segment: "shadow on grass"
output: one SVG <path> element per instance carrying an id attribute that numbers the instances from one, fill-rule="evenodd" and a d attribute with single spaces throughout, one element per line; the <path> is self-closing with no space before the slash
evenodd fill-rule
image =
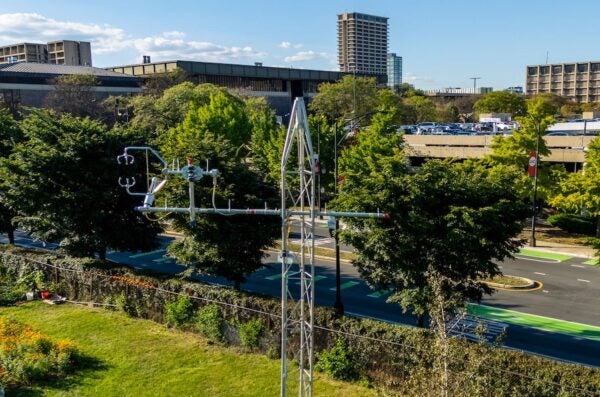
<path id="1" fill-rule="evenodd" d="M 109 369 L 108 365 L 95 357 L 79 354 L 77 358 L 77 364 L 73 371 L 63 378 L 58 379 L 56 378 L 34 381 L 32 385 L 24 386 L 13 388 L 6 388 L 6 396 L 31 397 L 37 397 L 45 395 L 44 389 L 48 389 L 61 390 L 66 392 L 82 383 L 85 378 L 90 378 L 96 376 L 99 371 L 105 371 Z"/>

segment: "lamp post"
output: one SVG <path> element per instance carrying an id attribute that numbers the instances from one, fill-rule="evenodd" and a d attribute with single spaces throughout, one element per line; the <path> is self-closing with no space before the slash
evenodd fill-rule
<path id="1" fill-rule="evenodd" d="M 540 122 L 538 121 L 536 125 L 536 150 L 535 154 L 534 175 L 534 189 L 533 193 L 532 216 L 531 234 L 530 241 L 530 247 L 536 247 L 535 229 L 536 223 L 536 215 L 537 207 L 536 209 L 537 193 L 538 176 L 539 158 L 540 132 Z"/>
<path id="2" fill-rule="evenodd" d="M 373 111 L 344 121 L 350 123 L 351 128 L 349 133 L 343 136 L 338 140 L 338 123 L 334 121 L 334 194 L 337 198 L 338 192 L 338 148 L 344 140 L 349 134 L 354 132 L 354 128 L 358 125 L 358 122 L 368 116 L 378 112 L 385 112 L 385 110 L 381 111 Z M 338 235 L 339 225 L 339 220 L 336 216 L 335 221 L 334 237 L 335 253 L 336 275 L 336 298 L 333 306 L 338 316 L 342 316 L 344 313 L 344 307 L 341 295 L 341 278 L 340 255 L 339 239 Z"/>

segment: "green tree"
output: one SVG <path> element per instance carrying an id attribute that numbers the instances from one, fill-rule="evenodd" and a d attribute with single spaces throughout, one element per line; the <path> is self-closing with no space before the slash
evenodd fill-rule
<path id="1" fill-rule="evenodd" d="M 589 144 L 586 156 L 586 165 L 583 171 L 571 173 L 560 182 L 557 194 L 550 199 L 550 204 L 555 207 L 564 212 L 574 214 L 580 214 L 584 213 L 597 219 L 596 237 L 600 237 L 600 138 L 596 138 Z M 600 256 L 600 246 L 598 246 L 599 250 L 596 256 Z M 597 246 L 599 241 L 597 240 L 594 245 Z"/>
<path id="2" fill-rule="evenodd" d="M 382 136 L 373 131 L 359 134 L 358 144 L 345 151 L 340 164 L 344 180 L 339 198 L 335 201 L 336 209 L 352 211 L 372 211 L 377 209 L 389 213 L 391 218 L 387 221 L 356 218 L 346 219 L 349 226 L 342 235 L 344 241 L 351 244 L 357 251 L 356 265 L 361 275 L 372 286 L 379 289 L 391 289 L 393 293 L 389 299 L 418 315 L 420 324 L 429 307 L 433 296 L 425 273 L 429 269 L 444 276 L 449 281 L 443 285 L 464 300 L 477 300 L 491 290 L 478 280 L 500 273 L 496 264 L 518 250 L 520 242 L 514 239 L 521 229 L 527 208 L 521 202 L 513 190 L 514 173 L 496 171 L 471 162 L 456 165 L 446 161 L 430 161 L 413 173 L 408 172 L 401 149 L 390 142 L 395 136 Z"/>
<path id="3" fill-rule="evenodd" d="M 310 105 L 310 109 L 317 114 L 325 116 L 330 120 L 351 119 L 372 113 L 378 107 L 378 95 L 376 79 L 369 77 L 357 77 L 346 75 L 341 80 L 335 83 L 324 83 L 319 86 L 318 92 L 312 100 Z"/>
<path id="4" fill-rule="evenodd" d="M 408 109 L 408 115 L 407 120 L 412 124 L 435 120 L 437 117 L 437 112 L 435 104 L 428 98 L 421 96 L 412 96 L 407 98 L 404 102 Z"/>
<path id="5" fill-rule="evenodd" d="M 525 115 L 527 108 L 523 97 L 511 92 L 505 91 L 493 91 L 495 92 L 488 93 L 474 104 L 474 110 L 478 113 L 510 113 L 514 116 L 520 116 Z"/>
<path id="6" fill-rule="evenodd" d="M 491 145 L 492 153 L 487 159 L 493 164 L 511 165 L 519 168 L 523 172 L 516 180 L 515 186 L 523 198 L 533 196 L 533 182 L 525 172 L 527 168 L 530 155 L 536 148 L 538 134 L 542 137 L 546 132 L 549 126 L 555 122 L 553 115 L 555 110 L 554 106 L 542 98 L 527 99 L 527 115 L 516 118 L 520 125 L 520 129 L 515 131 L 509 136 L 496 136 Z M 538 180 L 539 198 L 544 199 L 552 194 L 552 189 L 556 186 L 557 180 L 565 170 L 563 166 L 551 166 L 541 160 L 538 166 Z M 547 147 L 543 137 L 539 142 L 539 157 L 548 156 L 551 152 Z"/>
<path id="7" fill-rule="evenodd" d="M 132 98 L 129 103 L 132 109 L 133 117 L 130 122 L 133 127 L 151 134 L 151 139 L 159 139 L 166 131 L 179 125 L 185 118 L 190 108 L 197 108 L 207 104 L 210 99 L 210 95 L 219 92 L 227 92 L 224 88 L 220 88 L 211 84 L 206 84 L 196 85 L 190 82 L 185 82 L 164 90 L 161 95 L 156 94 L 152 95 L 141 95 Z"/>
<path id="8" fill-rule="evenodd" d="M 223 277 L 233 282 L 236 289 L 240 287 L 248 275 L 263 266 L 261 260 L 264 256 L 263 249 L 273 245 L 280 232 L 277 217 L 244 215 L 227 216 L 217 215 L 198 215 L 195 226 L 190 225 L 186 216 L 173 216 L 173 224 L 176 229 L 184 233 L 184 238 L 174 241 L 168 248 L 169 253 L 192 270 Z M 238 156 L 237 149 L 221 136 L 217 136 L 208 132 L 197 137 L 195 130 L 189 130 L 184 127 L 179 130 L 187 146 L 168 140 L 163 147 L 163 153 L 168 153 L 168 156 L 193 158 L 196 164 L 204 164 L 208 161 L 210 168 L 218 168 L 220 175 L 215 186 L 211 180 L 203 180 L 195 185 L 195 202 L 197 207 L 214 208 L 226 208 L 230 205 L 236 208 L 264 208 L 265 204 L 270 208 L 276 207 L 279 201 L 277 186 L 266 181 L 262 175 L 241 162 Z M 185 182 L 173 180 L 171 185 L 169 202 L 184 208 L 190 204 Z"/>
<path id="9" fill-rule="evenodd" d="M 88 116 L 94 118 L 100 118 L 104 116 L 105 111 L 102 102 L 97 96 L 94 90 L 99 83 L 95 75 L 81 75 L 75 74 L 73 75 L 63 75 L 56 78 L 54 90 L 50 91 L 45 100 L 46 106 L 60 113 L 69 113 L 75 116 L 83 117 Z"/>
<path id="10" fill-rule="evenodd" d="M 19 125 L 13 118 L 7 109 L 0 109 L 0 162 L 8 157 L 17 143 L 23 139 L 23 135 Z M 15 214 L 14 210 L 10 208 L 6 202 L 5 192 L 8 187 L 4 184 L 4 180 L 0 177 L 0 233 L 7 233 L 10 245 L 15 243 L 14 236 L 15 227 L 13 221 Z"/>
<path id="11" fill-rule="evenodd" d="M 265 98 L 261 97 L 251 97 L 244 100 L 251 129 L 251 135 L 250 146 L 253 163 L 262 174 L 268 175 L 275 181 L 279 180 L 280 176 L 281 153 L 283 148 L 286 130 L 276 122 L 275 112 L 268 105 Z"/>
<path id="12" fill-rule="evenodd" d="M 166 133 L 161 149 L 165 158 L 192 158 L 197 165 L 219 169 L 220 175 L 215 185 L 205 178 L 197 184 L 195 191 L 196 206 L 226 208 L 230 205 L 237 208 L 264 208 L 265 204 L 272 209 L 279 205 L 278 187 L 261 173 L 252 161 L 248 161 L 247 148 L 252 136 L 254 126 L 260 127 L 261 122 L 269 123 L 269 112 L 259 116 L 261 106 L 253 103 L 251 112 L 239 98 L 220 90 L 209 94 L 209 101 L 201 107 L 192 106 L 183 122 Z M 181 262 L 200 272 L 224 277 L 232 282 L 238 290 L 248 275 L 262 266 L 263 249 L 272 245 L 279 234 L 278 217 L 264 216 L 237 216 L 203 215 L 198 217 L 196 225 L 192 227 L 185 216 L 173 216 L 174 226 L 186 236 L 170 245 L 169 252 Z M 165 193 L 170 194 L 169 202 L 184 207 L 190 205 L 185 181 L 175 179 Z"/>
<path id="13" fill-rule="evenodd" d="M 60 240 L 61 247 L 69 253 L 79 256 L 98 256 L 103 259 L 108 248 L 126 250 L 149 249 L 154 246 L 154 238 L 160 228 L 132 209 L 139 204 L 139 199 L 128 195 L 118 184 L 119 171 L 114 157 L 128 144 L 140 144 L 146 137 L 136 136 L 124 130 L 107 131 L 103 125 L 89 119 L 79 119 L 67 114 L 60 116 L 48 111 L 33 111 L 21 124 L 26 139 L 14 146 L 13 152 L 0 170 L 0 177 L 8 188 L 5 192 L 8 205 L 19 213 L 18 221 L 21 226 L 44 240 Z"/>

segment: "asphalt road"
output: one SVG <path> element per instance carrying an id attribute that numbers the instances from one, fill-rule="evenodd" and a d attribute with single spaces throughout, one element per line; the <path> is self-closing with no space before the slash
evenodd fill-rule
<path id="1" fill-rule="evenodd" d="M 539 259 L 520 258 L 501 263 L 503 273 L 536 279 L 543 283 L 543 288 L 532 292 L 515 292 L 501 291 L 483 301 L 487 305 L 592 325 L 600 325 L 600 266 L 582 265 L 583 259 L 573 259 L 560 263 Z M 510 325 L 505 346 L 551 357 L 600 367 L 600 342 L 558 333 L 552 333 L 528 327 Z M 355 268 L 347 263 L 342 263 L 342 296 L 347 314 L 367 317 L 414 326 L 415 320 L 413 316 L 402 313 L 398 305 L 385 303 L 387 295 L 373 291 L 361 280 Z M 165 249 L 161 248 L 151 252 L 142 253 L 112 252 L 108 255 L 109 259 L 139 268 L 174 274 L 184 271 L 184 266 L 176 264 L 171 258 L 165 257 Z M 242 287 L 247 290 L 280 297 L 281 289 L 281 270 L 275 253 L 270 253 L 265 260 L 265 267 L 253 274 Z M 316 281 L 315 296 L 317 305 L 331 306 L 335 299 L 335 265 L 333 260 L 318 258 L 315 269 Z M 33 242 L 25 236 L 18 235 L 17 244 L 42 247 L 42 242 Z M 209 276 L 198 276 L 202 281 L 228 285 L 226 280 Z M 162 246 L 166 246 L 171 238 L 161 237 Z M 321 238 L 322 245 L 331 244 L 331 239 Z"/>

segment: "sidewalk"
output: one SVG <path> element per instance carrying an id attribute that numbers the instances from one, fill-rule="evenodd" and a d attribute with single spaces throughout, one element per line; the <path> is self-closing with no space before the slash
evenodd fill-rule
<path id="1" fill-rule="evenodd" d="M 536 240 L 536 247 L 531 247 L 528 241 L 522 248 L 534 250 L 545 251 L 562 254 L 585 258 L 595 258 L 595 251 L 592 247 L 586 246 L 575 245 L 565 244 L 548 241 L 540 240 Z"/>

